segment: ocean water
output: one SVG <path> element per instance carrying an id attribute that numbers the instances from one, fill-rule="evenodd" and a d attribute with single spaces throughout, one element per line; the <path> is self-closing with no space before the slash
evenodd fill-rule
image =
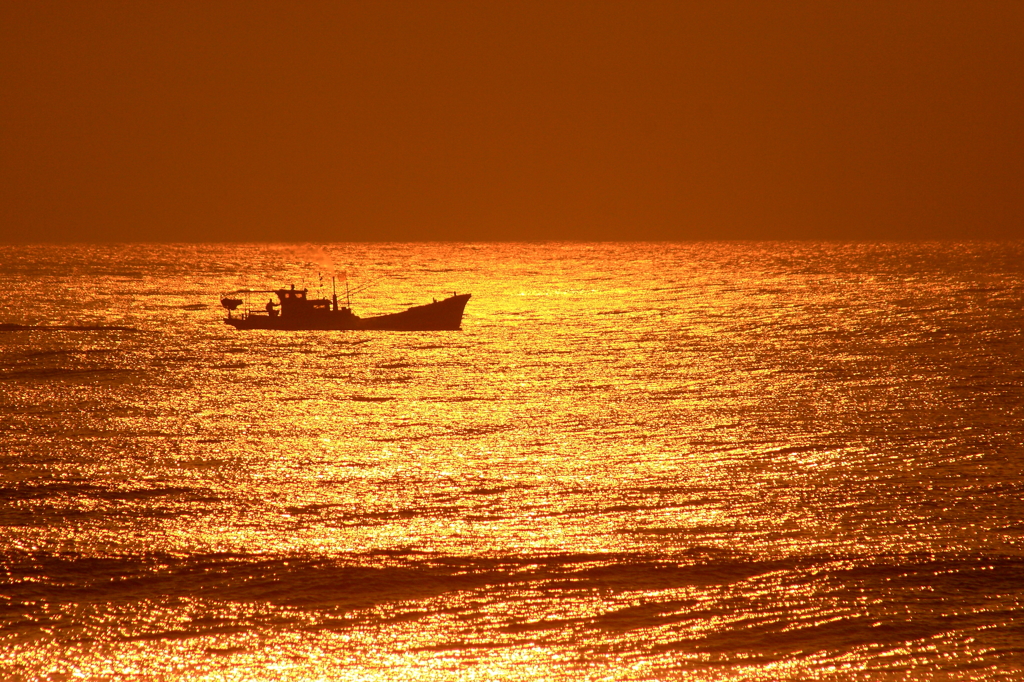
<path id="1" fill-rule="evenodd" d="M 1024 242 L 864 244 L 752 243 L 653 243 L 0 246 L 1 323 L 48 327 L 0 331 L 0 671 L 10 680 L 528 680 L 1023 679 L 1024 670 Z M 325 286 L 344 270 L 359 315 L 392 312 L 455 292 L 472 292 L 461 332 L 239 332 L 224 324 L 218 293 L 242 287 Z"/>

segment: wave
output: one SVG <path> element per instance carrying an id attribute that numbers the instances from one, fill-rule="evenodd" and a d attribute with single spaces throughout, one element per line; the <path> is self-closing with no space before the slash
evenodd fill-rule
<path id="1" fill-rule="evenodd" d="M 0 332 L 5 331 L 124 331 L 137 332 L 142 331 L 136 328 L 125 326 L 93 325 L 25 325 L 9 323 L 0 323 Z"/>

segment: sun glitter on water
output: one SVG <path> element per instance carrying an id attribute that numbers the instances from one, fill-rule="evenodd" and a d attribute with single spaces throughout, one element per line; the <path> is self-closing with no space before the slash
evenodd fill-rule
<path id="1" fill-rule="evenodd" d="M 26 325 L 90 325 L 130 329 L 2 331 L 2 543 L 6 578 L 2 664 L 24 680 L 46 677 L 206 679 L 778 679 L 956 675 L 988 680 L 1020 670 L 1019 629 L 1024 565 L 1020 558 L 1023 292 L 1020 244 L 803 245 L 799 244 L 551 244 L 326 245 L 320 248 L 355 280 L 381 282 L 351 302 L 360 315 L 390 313 L 459 291 L 472 292 L 461 332 L 237 331 L 222 323 L 216 293 L 244 288 L 317 287 L 316 266 L 290 249 L 255 245 L 2 247 L 4 277 L 23 295 L 5 322 Z"/>

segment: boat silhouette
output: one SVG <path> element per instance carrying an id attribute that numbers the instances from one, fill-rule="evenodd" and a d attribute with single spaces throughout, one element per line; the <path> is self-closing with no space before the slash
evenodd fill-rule
<path id="1" fill-rule="evenodd" d="M 463 313 L 471 294 L 457 294 L 396 313 L 362 318 L 356 315 L 348 305 L 339 307 L 337 293 L 330 298 L 309 299 L 307 289 L 296 289 L 293 283 L 290 289 L 260 290 L 239 290 L 222 295 L 221 304 L 229 312 L 224 322 L 240 330 L 258 329 L 275 330 L 364 330 L 431 331 L 460 330 Z M 243 299 L 232 296 L 259 294 L 275 294 L 279 302 L 268 301 L 263 310 L 249 308 L 237 314 L 231 314 L 243 305 Z"/>

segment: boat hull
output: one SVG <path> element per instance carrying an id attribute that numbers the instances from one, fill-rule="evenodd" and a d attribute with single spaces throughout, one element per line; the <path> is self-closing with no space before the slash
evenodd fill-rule
<path id="1" fill-rule="evenodd" d="M 463 313 L 471 294 L 462 294 L 424 305 L 413 307 L 398 313 L 372 317 L 360 318 L 347 309 L 314 311 L 304 314 L 272 316 L 260 314 L 251 314 L 225 319 L 225 323 L 241 330 L 257 329 L 274 330 L 378 330 L 401 331 L 451 331 L 460 330 Z"/>

